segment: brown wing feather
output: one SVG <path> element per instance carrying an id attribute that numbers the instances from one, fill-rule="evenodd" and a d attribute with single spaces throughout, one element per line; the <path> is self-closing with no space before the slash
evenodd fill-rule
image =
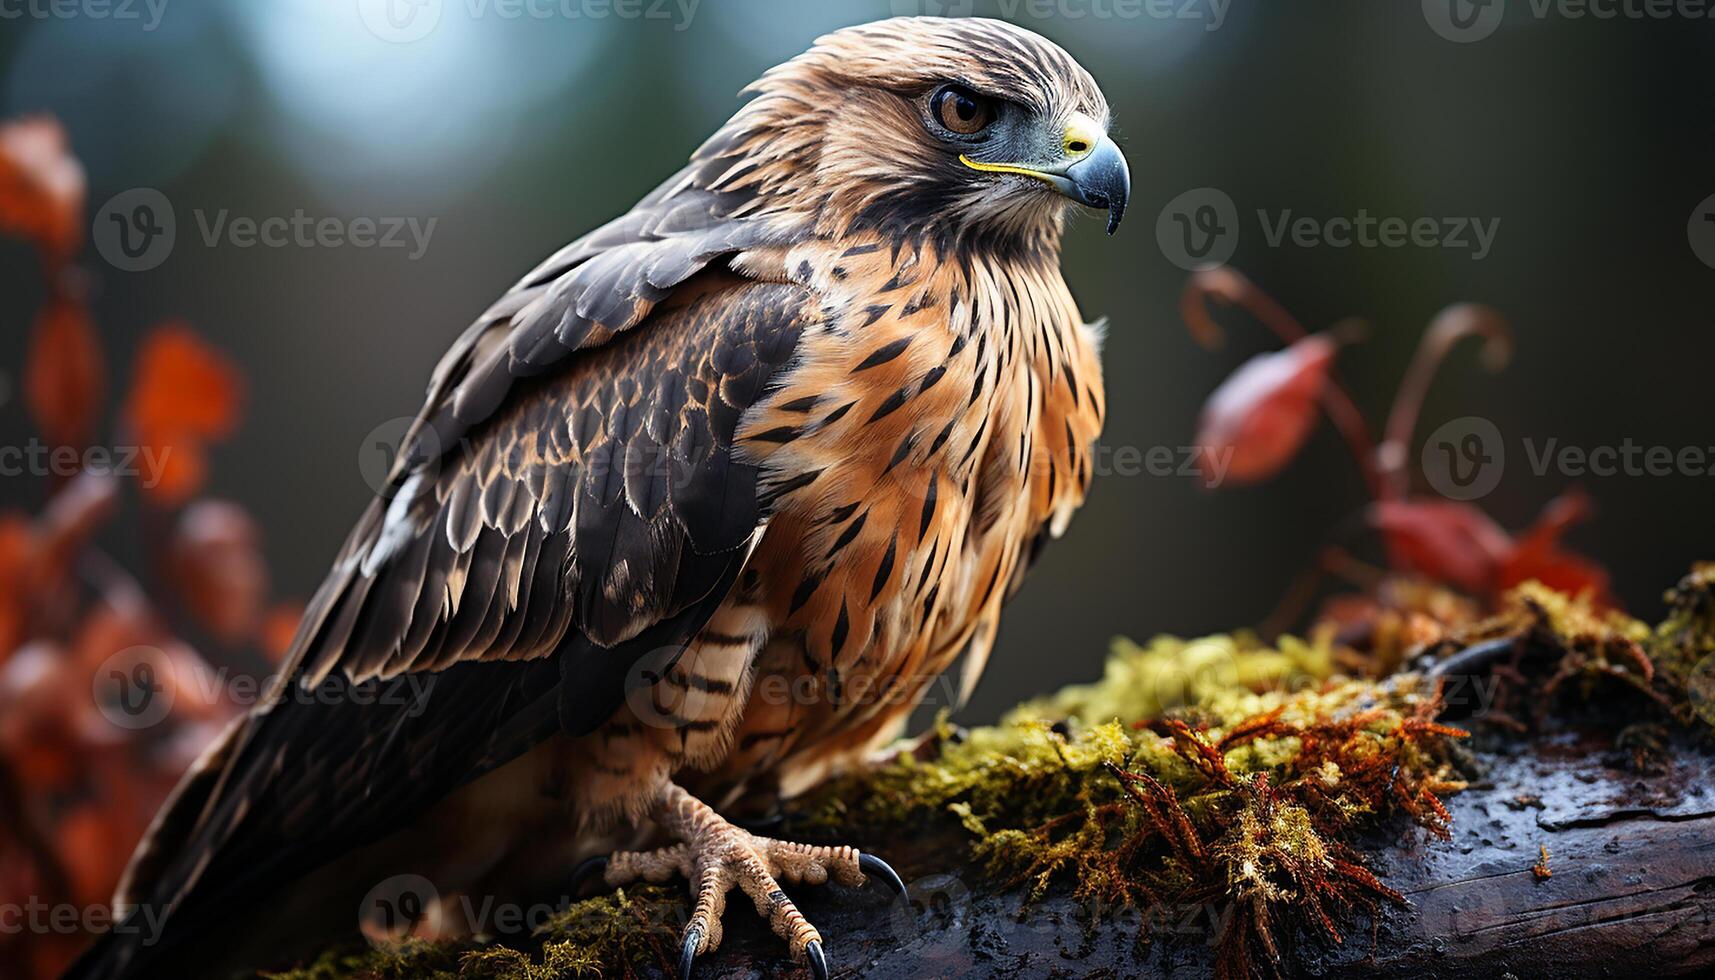
<path id="1" fill-rule="evenodd" d="M 731 585 L 764 516 L 753 466 L 731 458 L 739 416 L 761 395 L 819 309 L 802 288 L 708 270 L 691 277 L 627 329 L 539 376 L 511 378 L 501 404 L 444 449 L 403 470 L 390 500 L 376 501 L 358 523 L 300 629 L 290 672 L 303 685 L 333 685 L 337 693 L 419 674 L 437 681 L 393 704 L 289 697 L 257 711 L 188 784 L 134 860 L 123 901 L 175 906 L 176 919 L 193 918 L 273 877 L 294 875 L 394 826 L 461 783 L 511 759 L 559 727 L 588 731 L 613 712 L 629 667 L 638 657 L 683 648 Z M 425 418 L 458 401 L 462 384 L 457 370 L 442 373 Z M 90 977 L 138 952 L 132 948 L 91 958 Z"/>

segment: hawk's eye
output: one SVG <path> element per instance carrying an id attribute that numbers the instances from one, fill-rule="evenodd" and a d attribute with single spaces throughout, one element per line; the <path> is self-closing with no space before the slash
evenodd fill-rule
<path id="1" fill-rule="evenodd" d="M 947 85 L 936 92 L 931 100 L 930 107 L 935 120 L 948 130 L 956 134 L 969 136 L 979 133 L 993 122 L 996 112 L 992 102 L 958 85 Z"/>

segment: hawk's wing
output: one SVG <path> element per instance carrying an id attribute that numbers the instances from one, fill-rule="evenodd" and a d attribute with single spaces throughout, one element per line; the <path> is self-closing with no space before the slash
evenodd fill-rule
<path id="1" fill-rule="evenodd" d="M 818 306 L 800 286 L 746 280 L 724 268 L 732 253 L 781 240 L 758 221 L 725 220 L 731 196 L 702 191 L 689 170 L 622 217 L 563 250 L 515 287 L 460 337 L 439 367 L 383 497 L 369 506 L 303 618 L 285 673 L 296 686 L 234 727 L 182 783 L 133 860 L 117 902 L 172 907 L 180 920 L 261 882 L 301 872 L 397 825 L 462 783 L 515 757 L 559 727 L 592 730 L 620 703 L 626 675 L 642 656 L 675 657 L 725 597 L 766 517 L 753 468 L 730 452 L 740 416 L 788 359 Z M 85 976 L 110 975 L 136 952 L 135 946 L 92 955 Z"/>

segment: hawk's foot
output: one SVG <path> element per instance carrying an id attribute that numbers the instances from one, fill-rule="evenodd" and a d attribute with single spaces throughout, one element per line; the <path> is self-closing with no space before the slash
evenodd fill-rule
<path id="1" fill-rule="evenodd" d="M 813 846 L 757 836 L 733 825 L 674 783 L 664 788 L 654 810 L 657 822 L 681 843 L 647 852 L 620 852 L 588 862 L 576 873 L 579 879 L 599 869 L 606 884 L 617 888 L 641 879 L 658 883 L 679 874 L 692 884 L 697 898 L 682 937 L 680 980 L 689 980 L 696 956 L 717 949 L 723 936 L 721 920 L 728 892 L 736 885 L 753 901 L 757 914 L 767 919 L 774 932 L 787 942 L 795 957 L 805 962 L 817 980 L 826 980 L 829 974 L 823 938 L 782 891 L 779 883 L 823 884 L 830 879 L 849 886 L 862 885 L 868 877 L 877 877 L 902 896 L 906 891 L 901 879 L 884 861 L 846 846 Z"/>

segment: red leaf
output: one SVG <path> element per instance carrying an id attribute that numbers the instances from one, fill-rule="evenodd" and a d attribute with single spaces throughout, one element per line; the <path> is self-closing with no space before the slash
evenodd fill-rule
<path id="1" fill-rule="evenodd" d="M 225 357 L 206 345 L 187 325 L 175 322 L 156 327 L 143 342 L 124 416 L 140 445 L 160 467 L 159 478 L 142 486 L 162 506 L 177 506 L 195 494 L 206 480 L 206 443 L 227 437 L 237 425 L 243 382 L 237 370 Z"/>
<path id="2" fill-rule="evenodd" d="M 75 255 L 82 243 L 85 175 L 82 167 L 71 154 L 63 127 L 49 116 L 24 118 L 0 126 L 0 231 L 27 239 L 36 245 L 50 265 L 60 265 Z"/>
<path id="3" fill-rule="evenodd" d="M 81 904 L 96 905 L 108 900 L 125 867 L 134 832 L 123 815 L 106 813 L 100 805 L 88 802 L 76 804 L 62 818 L 57 831 L 57 851 L 73 888 L 72 898 Z"/>
<path id="4" fill-rule="evenodd" d="M 222 501 L 200 501 L 183 510 L 168 554 L 169 567 L 180 597 L 199 620 L 218 640 L 233 647 L 249 639 L 259 624 L 268 587 L 268 574 L 260 552 L 260 530 L 250 516 L 238 505 Z"/>
<path id="5" fill-rule="evenodd" d="M 27 590 L 30 564 L 35 551 L 34 536 L 30 520 L 21 513 L 0 514 L 0 665 L 22 643 L 28 611 Z"/>
<path id="6" fill-rule="evenodd" d="M 224 356 L 204 343 L 189 326 L 175 320 L 155 327 L 144 340 L 137 362 L 127 410 L 129 422 L 141 429 L 185 434 L 202 439 L 218 439 L 230 435 L 237 422 L 242 385 L 238 372 Z"/>
<path id="7" fill-rule="evenodd" d="M 35 641 L 19 649 L 0 669 L 0 748 L 24 785 L 39 791 L 65 790 L 72 781 L 78 768 L 76 726 L 80 704 L 78 682 L 61 649 L 48 641 Z"/>
<path id="8" fill-rule="evenodd" d="M 1499 567 L 1514 547 L 1508 534 L 1474 505 L 1438 499 L 1417 499 L 1402 501 L 1382 501 L 1369 508 L 1369 522 L 1384 534 L 1395 566 L 1447 583 L 1474 595 L 1488 595 L 1497 584 Z"/>
<path id="9" fill-rule="evenodd" d="M 39 429 L 52 445 L 82 448 L 91 440 L 104 397 L 106 374 L 101 344 L 86 309 L 79 303 L 57 295 L 40 312 L 33 328 L 24 376 L 24 399 Z"/>
<path id="10" fill-rule="evenodd" d="M 1259 482 L 1273 476 L 1296 456 L 1315 427 L 1319 405 L 1338 345 L 1332 337 L 1320 333 L 1300 340 L 1283 350 L 1254 357 L 1238 368 L 1210 397 L 1203 410 L 1196 441 L 1201 451 L 1200 464 L 1207 482 L 1212 488 L 1224 479 L 1242 484 Z"/>
<path id="11" fill-rule="evenodd" d="M 1604 568 L 1592 560 L 1562 549 L 1559 543 L 1562 536 L 1574 525 L 1590 519 L 1594 514 L 1594 505 L 1586 493 L 1574 490 L 1550 502 L 1534 526 L 1519 537 L 1499 570 L 1498 588 L 1504 590 L 1531 580 L 1539 581 L 1551 588 L 1573 595 L 1589 592 L 1594 602 L 1602 606 L 1613 606 L 1610 577 Z"/>
<path id="12" fill-rule="evenodd" d="M 263 652 L 271 662 L 280 663 L 289 649 L 305 610 L 304 603 L 293 601 L 277 603 L 263 618 L 257 633 L 258 642 Z"/>

